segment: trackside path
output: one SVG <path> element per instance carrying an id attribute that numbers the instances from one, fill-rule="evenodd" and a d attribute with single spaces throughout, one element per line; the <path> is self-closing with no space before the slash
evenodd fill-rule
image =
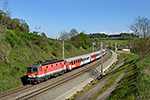
<path id="1" fill-rule="evenodd" d="M 98 96 L 97 100 L 104 100 L 110 97 L 111 96 L 113 91 L 119 86 L 118 82 L 125 76 L 125 72 L 123 72 L 116 80 L 114 84 L 108 89 L 100 95 Z"/>
<path id="2" fill-rule="evenodd" d="M 107 75 L 96 84 L 90 89 L 84 93 L 80 95 L 80 96 L 75 99 L 76 100 L 91 100 L 92 96 L 96 94 L 94 93 L 96 93 L 100 90 L 105 86 L 106 83 L 107 85 L 107 81 L 106 81 L 109 77 L 110 79 L 110 75 L 108 75 L 112 73 L 120 67 L 124 65 L 124 63 L 125 57 L 122 61 L 118 62 L 118 63 Z M 98 96 L 97 100 L 103 100 L 109 97 L 110 96 L 112 95 L 110 93 L 115 90 L 118 85 L 118 82 L 124 77 L 125 73 L 123 72 L 116 80 L 114 84 L 108 89 L 100 95 Z"/>

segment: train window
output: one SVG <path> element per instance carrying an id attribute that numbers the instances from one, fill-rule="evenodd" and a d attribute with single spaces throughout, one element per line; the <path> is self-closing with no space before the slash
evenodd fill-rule
<path id="1" fill-rule="evenodd" d="M 61 62 L 60 65 L 62 64 Z"/>
<path id="2" fill-rule="evenodd" d="M 48 68 L 48 66 L 45 67 Z"/>
<path id="3" fill-rule="evenodd" d="M 33 72 L 37 72 L 38 71 L 36 66 L 34 69 L 33 67 Z"/>
<path id="4" fill-rule="evenodd" d="M 79 59 L 78 62 L 79 64 Z"/>
<path id="5" fill-rule="evenodd" d="M 77 64 L 77 59 L 76 62 Z"/>
<path id="6" fill-rule="evenodd" d="M 40 67 L 40 71 L 42 71 L 42 67 Z"/>
<path id="7" fill-rule="evenodd" d="M 69 62 L 69 65 L 71 65 L 71 62 Z"/>
<path id="8" fill-rule="evenodd" d="M 56 65 L 57 67 L 57 64 Z"/>
<path id="9" fill-rule="evenodd" d="M 53 67 L 53 65 L 50 66 Z"/>
<path id="10" fill-rule="evenodd" d="M 75 60 L 74 63 L 75 65 Z"/>
<path id="11" fill-rule="evenodd" d="M 31 72 L 31 67 L 28 67 L 27 70 L 27 72 Z"/>
<path id="12" fill-rule="evenodd" d="M 73 65 L 73 62 L 70 63 Z"/>

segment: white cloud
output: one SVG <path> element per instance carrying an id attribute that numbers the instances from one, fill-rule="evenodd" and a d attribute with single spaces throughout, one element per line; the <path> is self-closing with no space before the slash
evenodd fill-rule
<path id="1" fill-rule="evenodd" d="M 120 33 L 135 33 L 131 30 L 127 31 L 123 31 Z"/>
<path id="2" fill-rule="evenodd" d="M 113 33 L 109 31 L 102 31 L 99 33 L 103 33 L 109 35 L 113 35 L 120 34 L 120 32 L 115 32 Z"/>

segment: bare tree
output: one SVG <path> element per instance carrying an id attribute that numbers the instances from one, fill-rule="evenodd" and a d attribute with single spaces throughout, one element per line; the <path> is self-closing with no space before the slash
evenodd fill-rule
<path id="1" fill-rule="evenodd" d="M 148 53 L 150 53 L 150 20 L 148 18 L 142 17 L 143 18 L 139 17 L 137 18 L 133 21 L 131 25 L 127 26 L 134 32 L 134 34 L 138 36 L 139 38 L 133 40 L 132 44 L 133 48 L 132 49 L 134 53 L 138 54 L 143 58 L 145 58 Z"/>
<path id="2" fill-rule="evenodd" d="M 79 34 L 76 29 L 72 29 L 69 33 L 70 37 L 71 38 Z"/>
<path id="3" fill-rule="evenodd" d="M 70 40 L 70 36 L 67 32 L 63 31 L 59 34 L 61 34 L 59 38 L 59 40 L 65 41 L 69 41 Z"/>
<path id="4" fill-rule="evenodd" d="M 3 20 L 3 23 L 5 27 L 6 28 L 7 28 L 7 24 L 10 24 L 11 19 L 10 21 L 11 13 L 11 8 L 10 8 L 8 0 L 6 0 L 3 5 L 3 12 L 5 12 L 5 13 L 1 20 L 1 25 Z"/>
<path id="5" fill-rule="evenodd" d="M 135 34 L 139 36 L 141 38 L 148 38 L 150 35 L 150 20 L 148 18 L 144 17 L 141 18 L 140 16 L 133 21 L 135 22 L 132 22 L 132 24 L 128 26 L 134 33 Z"/>

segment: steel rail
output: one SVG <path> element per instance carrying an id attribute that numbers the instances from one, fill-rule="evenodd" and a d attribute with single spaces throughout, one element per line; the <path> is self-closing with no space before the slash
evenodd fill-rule
<path id="1" fill-rule="evenodd" d="M 13 90 L 7 91 L 3 93 L 0 94 L 0 100 L 5 98 L 6 97 L 14 94 L 21 91 L 29 88 L 33 86 L 31 85 L 27 85 L 19 88 L 17 88 Z"/>

